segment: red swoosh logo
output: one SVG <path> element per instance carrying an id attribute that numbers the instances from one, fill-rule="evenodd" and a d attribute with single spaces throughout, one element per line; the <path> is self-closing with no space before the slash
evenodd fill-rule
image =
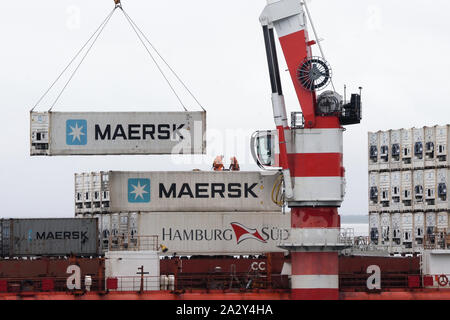
<path id="1" fill-rule="evenodd" d="M 237 245 L 243 241 L 249 239 L 253 239 L 264 243 L 268 242 L 262 238 L 262 237 L 257 230 L 257 229 L 248 228 L 241 224 L 236 222 L 232 222 L 231 225 L 235 233 L 237 241 Z"/>

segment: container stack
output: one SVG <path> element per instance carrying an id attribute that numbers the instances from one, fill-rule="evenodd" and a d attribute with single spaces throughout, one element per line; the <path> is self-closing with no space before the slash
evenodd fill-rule
<path id="1" fill-rule="evenodd" d="M 447 189 L 449 185 L 450 173 L 449 159 L 450 141 L 450 125 L 396 130 L 373 132 L 368 132 L 369 206 L 369 227 L 371 243 L 387 249 L 393 254 L 416 253 L 434 241 L 435 235 L 450 232 L 449 221 L 450 204 Z"/>
<path id="2" fill-rule="evenodd" d="M 157 235 L 158 242 L 167 249 L 166 254 L 191 255 L 223 255 L 258 254 L 269 252 L 285 252 L 277 246 L 277 242 L 289 238 L 290 222 L 290 214 L 283 214 L 281 208 L 272 201 L 272 194 L 280 177 L 278 172 L 211 171 L 163 172 L 126 172 L 110 171 L 75 174 L 75 216 L 80 217 L 96 217 L 99 221 L 100 241 L 104 252 L 114 250 L 144 250 L 151 237 Z"/>

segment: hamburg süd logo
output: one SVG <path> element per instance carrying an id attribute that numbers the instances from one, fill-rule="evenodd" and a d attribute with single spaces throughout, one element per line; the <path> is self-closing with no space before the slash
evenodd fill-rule
<path id="1" fill-rule="evenodd" d="M 136 179 L 128 179 L 128 202 L 131 203 L 149 203 L 151 199 L 150 196 L 150 179 L 140 179 L 134 178 Z"/>
<path id="2" fill-rule="evenodd" d="M 69 145 L 86 145 L 87 143 L 87 121 L 78 119 L 79 120 L 67 120 L 66 123 L 66 144 Z"/>
<path id="3" fill-rule="evenodd" d="M 239 223 L 235 222 L 234 221 L 231 225 L 233 229 L 236 236 L 237 241 L 237 245 L 238 244 L 248 239 L 253 239 L 263 243 L 267 243 L 267 241 L 263 239 L 259 232 L 258 233 L 257 229 L 249 228 Z"/>

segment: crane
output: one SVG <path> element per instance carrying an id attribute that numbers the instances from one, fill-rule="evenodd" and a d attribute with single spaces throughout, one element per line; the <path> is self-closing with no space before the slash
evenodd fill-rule
<path id="1" fill-rule="evenodd" d="M 291 210 L 291 231 L 290 240 L 279 244 L 290 252 L 292 265 L 291 294 L 292 299 L 321 299 L 334 300 L 339 298 L 338 273 L 338 252 L 347 246 L 340 240 L 340 218 L 338 212 L 345 195 L 345 170 L 343 166 L 343 126 L 361 123 L 361 94 L 352 94 L 349 102 L 345 101 L 336 91 L 330 90 L 318 94 L 318 90 L 324 89 L 331 81 L 331 68 L 323 57 L 311 55 L 313 46 L 318 45 L 318 40 L 310 40 L 307 27 L 309 12 L 306 4 L 296 0 L 269 0 L 260 17 L 265 43 L 272 93 L 272 104 L 276 133 L 270 130 L 256 132 L 252 138 L 252 153 L 259 166 L 269 170 L 274 166 L 282 168 L 286 203 Z M 302 112 L 292 113 L 290 126 L 288 122 L 278 62 L 274 31 L 276 31 L 288 68 Z"/>

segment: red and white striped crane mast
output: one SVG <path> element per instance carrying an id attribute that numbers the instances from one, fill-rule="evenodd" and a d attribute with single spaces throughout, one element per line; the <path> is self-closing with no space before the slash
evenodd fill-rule
<path id="1" fill-rule="evenodd" d="M 326 91 L 317 97 L 316 90 L 323 87 L 331 81 L 331 70 L 328 65 L 322 58 L 312 56 L 312 47 L 316 42 L 309 39 L 307 29 L 307 19 L 304 4 L 297 0 L 269 0 L 260 18 L 263 29 L 271 82 L 273 111 L 279 142 L 279 165 L 282 169 L 285 189 L 285 197 L 291 210 L 291 238 L 280 246 L 290 251 L 292 264 L 292 299 L 339 299 L 338 272 L 338 251 L 346 246 L 340 240 L 340 218 L 338 212 L 344 197 L 345 187 L 343 160 L 343 125 L 360 123 L 361 96 L 353 93 L 351 103 L 346 103 L 339 94 L 333 91 Z M 278 36 L 304 117 L 304 122 L 299 126 L 289 127 L 281 84 L 274 35 L 274 28 Z"/>

